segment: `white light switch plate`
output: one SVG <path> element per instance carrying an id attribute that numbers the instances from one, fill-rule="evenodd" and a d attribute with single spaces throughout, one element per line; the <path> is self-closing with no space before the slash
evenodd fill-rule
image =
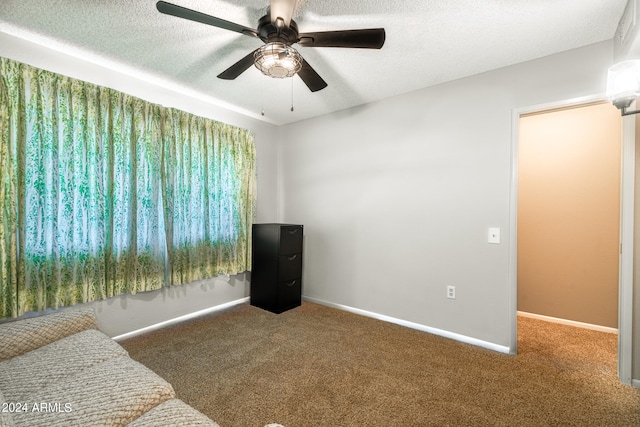
<path id="1" fill-rule="evenodd" d="M 500 242 L 500 228 L 494 227 L 490 227 L 488 230 L 488 243 L 493 244 L 499 244 Z"/>

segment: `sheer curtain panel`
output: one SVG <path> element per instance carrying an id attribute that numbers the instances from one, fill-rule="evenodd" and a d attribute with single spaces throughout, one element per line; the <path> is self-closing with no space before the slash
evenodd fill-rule
<path id="1" fill-rule="evenodd" d="M 181 111 L 156 105 L 117 91 L 77 80 L 0 57 L 0 316 L 4 317 L 111 297 L 119 294 L 155 290 L 164 285 L 176 285 L 221 274 L 234 274 L 250 269 L 250 232 L 255 212 L 255 151 L 252 134 L 248 131 Z"/>

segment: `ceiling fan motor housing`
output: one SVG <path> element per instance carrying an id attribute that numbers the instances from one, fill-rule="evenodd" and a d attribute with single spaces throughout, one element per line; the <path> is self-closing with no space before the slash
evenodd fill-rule
<path id="1" fill-rule="evenodd" d="M 299 41 L 298 28 L 294 20 L 291 20 L 289 26 L 278 27 L 277 22 L 272 22 L 269 13 L 261 18 L 258 23 L 258 28 L 257 30 L 259 38 L 265 43 L 269 43 L 278 42 L 283 43 L 289 46 Z"/>
<path id="2" fill-rule="evenodd" d="M 286 26 L 283 19 L 279 18 L 273 23 L 269 14 L 264 16 L 259 20 L 258 27 L 258 37 L 266 44 L 254 52 L 254 65 L 265 75 L 275 78 L 282 78 L 291 77 L 300 71 L 302 67 L 302 59 L 299 54 L 291 45 L 298 41 L 298 33 L 297 24 L 291 19 L 289 26 Z"/>

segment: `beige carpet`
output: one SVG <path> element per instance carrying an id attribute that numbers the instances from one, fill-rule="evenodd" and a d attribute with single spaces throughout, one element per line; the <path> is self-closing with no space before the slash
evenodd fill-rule
<path id="1" fill-rule="evenodd" d="M 280 423 L 287 427 L 326 426 L 640 426 L 640 394 L 637 390 L 619 383 L 616 373 L 617 336 L 524 318 L 519 320 L 519 355 L 515 357 L 501 354 L 399 326 L 310 303 L 304 303 L 301 307 L 278 315 L 244 304 L 220 313 L 121 342 L 133 358 L 143 363 L 173 384 L 178 396 L 225 427 L 262 426 L 271 423 Z"/>

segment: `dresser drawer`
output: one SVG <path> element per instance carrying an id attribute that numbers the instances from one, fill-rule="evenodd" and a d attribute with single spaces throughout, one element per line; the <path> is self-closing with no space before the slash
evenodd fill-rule
<path id="1" fill-rule="evenodd" d="M 302 252 L 303 234 L 303 230 L 302 226 L 283 226 L 280 230 L 280 254 L 287 254 L 300 253 Z"/>
<path id="2" fill-rule="evenodd" d="M 283 255 L 279 256 L 279 260 L 278 281 L 285 281 L 301 277 L 302 267 L 302 253 L 297 253 L 295 254 L 287 255 Z"/>
<path id="3" fill-rule="evenodd" d="M 301 281 L 300 277 L 295 279 L 289 280 L 284 282 L 280 282 L 278 286 L 278 305 L 282 311 L 301 305 Z"/>

